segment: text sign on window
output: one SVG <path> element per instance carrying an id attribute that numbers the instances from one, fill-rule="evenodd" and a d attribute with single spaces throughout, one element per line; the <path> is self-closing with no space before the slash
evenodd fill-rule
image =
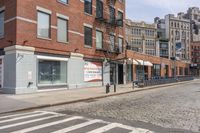
<path id="1" fill-rule="evenodd" d="M 102 81 L 102 63 L 96 62 L 88 62 L 86 61 L 84 65 L 84 80 L 85 82 L 89 82 Z"/>

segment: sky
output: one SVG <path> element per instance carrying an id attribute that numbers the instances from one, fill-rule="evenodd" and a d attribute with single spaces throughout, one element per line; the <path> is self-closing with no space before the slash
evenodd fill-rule
<path id="1" fill-rule="evenodd" d="M 126 0 L 126 18 L 131 19 L 135 21 L 144 21 L 150 23 L 151 23 L 155 20 L 153 19 L 158 16 L 158 17 L 163 18 L 167 14 L 176 14 L 180 12 L 186 12 L 189 6 L 190 7 L 199 7 L 200 9 L 200 0 Z"/>

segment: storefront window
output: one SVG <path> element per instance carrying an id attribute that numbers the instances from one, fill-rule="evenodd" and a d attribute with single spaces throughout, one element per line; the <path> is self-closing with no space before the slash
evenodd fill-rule
<path id="1" fill-rule="evenodd" d="M 38 84 L 41 85 L 53 85 L 66 84 L 67 80 L 67 62 L 55 61 L 43 60 L 39 60 L 38 67 Z"/>
<path id="2" fill-rule="evenodd" d="M 133 65 L 129 64 L 127 66 L 127 82 L 131 82 L 133 79 L 133 75 L 132 77 L 133 73 Z"/>
<path id="3" fill-rule="evenodd" d="M 161 65 L 159 64 L 153 64 L 152 71 L 152 77 L 157 78 L 161 76 Z"/>

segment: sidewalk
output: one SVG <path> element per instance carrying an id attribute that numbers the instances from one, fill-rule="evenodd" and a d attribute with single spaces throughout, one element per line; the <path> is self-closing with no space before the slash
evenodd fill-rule
<path id="1" fill-rule="evenodd" d="M 113 86 L 111 89 L 111 93 L 107 94 L 105 92 L 105 87 L 87 88 L 78 89 L 70 90 L 66 90 L 48 91 L 44 91 L 36 93 L 30 94 L 16 95 L 12 95 L 0 94 L 0 114 L 5 113 L 30 109 L 34 109 L 43 107 L 47 107 L 57 105 L 67 104 L 72 103 L 84 101 L 93 99 L 102 98 L 110 96 L 119 95 L 134 92 L 148 90 L 163 87 L 172 86 L 181 84 L 186 83 L 190 83 L 194 81 L 185 81 L 187 82 L 182 82 L 169 84 L 154 86 L 142 88 L 135 88 L 133 91 L 131 84 L 127 85 L 118 85 L 117 87 L 117 91 L 115 94 L 113 91 Z"/>

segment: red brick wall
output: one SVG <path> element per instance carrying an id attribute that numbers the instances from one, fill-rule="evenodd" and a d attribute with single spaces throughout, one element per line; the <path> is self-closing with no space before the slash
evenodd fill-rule
<path id="1" fill-rule="evenodd" d="M 84 34 L 84 23 L 88 24 L 93 25 L 93 37 L 97 36 L 96 35 L 96 28 L 102 29 L 105 33 L 106 29 L 104 24 L 100 25 L 95 19 L 96 14 L 95 9 L 94 7 L 93 8 L 93 14 L 92 16 L 84 14 L 84 3 L 79 0 L 69 0 L 69 4 L 65 5 L 60 3 L 55 0 L 51 0 L 51 2 L 50 2 L 46 0 L 17 0 L 17 16 L 18 16 L 32 20 L 37 21 L 37 13 L 36 6 L 39 6 L 47 9 L 52 11 L 51 20 L 51 25 L 56 26 L 57 26 L 57 18 L 56 13 L 59 13 L 69 17 L 69 30 L 75 31 Z M 15 42 L 19 45 L 23 45 L 25 40 L 29 41 L 24 45 L 32 46 L 36 48 L 36 51 L 41 52 L 53 53 L 60 54 L 69 54 L 70 51 L 74 51 L 77 47 L 78 48 L 80 53 L 84 54 L 89 57 L 91 57 L 96 56 L 96 57 L 100 56 L 104 57 L 104 54 L 101 52 L 96 52 L 95 47 L 95 39 L 93 39 L 93 47 L 91 48 L 85 48 L 84 45 L 84 37 L 82 36 L 71 33 L 69 33 L 69 42 L 68 44 L 60 43 L 57 42 L 57 30 L 52 28 L 51 29 L 51 40 L 47 40 L 39 39 L 37 37 L 37 24 L 25 22 L 27 21 L 17 20 L 17 42 Z M 124 18 L 125 16 L 125 5 L 120 3 L 119 4 L 118 0 L 115 6 L 117 16 L 117 9 L 120 9 L 124 11 Z M 125 41 L 124 31 L 124 28 L 116 28 L 115 31 L 117 37 L 119 34 L 123 36 Z M 93 0 L 93 5 L 96 6 L 96 2 L 97 1 Z M 105 36 L 104 40 L 108 40 L 107 36 L 106 38 Z"/>
<path id="2" fill-rule="evenodd" d="M 12 46 L 10 45 L 16 44 L 16 22 L 14 19 L 14 21 L 7 23 L 5 23 L 5 27 L 4 38 L 0 39 L 0 49 L 1 49 L 7 46 Z M 0 3 L 0 8 L 4 7 L 5 5 L 5 21 L 10 19 L 14 17 L 16 17 L 16 6 L 17 0 L 1 0 Z M 14 43 L 9 42 L 11 41 Z"/>
<path id="3" fill-rule="evenodd" d="M 132 51 L 128 50 L 127 53 L 127 57 L 129 58 L 143 60 L 151 62 L 153 64 L 158 64 L 165 63 L 163 64 L 168 65 L 168 75 L 169 77 L 174 76 L 170 74 L 172 74 L 173 61 L 172 61 L 168 59 L 155 56 L 147 55 Z M 179 67 L 187 68 L 188 66 L 189 65 L 185 63 L 180 61 L 176 61 L 176 66 L 178 69 L 178 76 L 179 74 Z M 164 76 L 164 69 L 165 68 L 161 67 L 161 76 Z M 149 76 L 150 78 L 151 76 L 151 72 L 150 68 L 152 67 L 150 67 L 148 72 Z M 134 68 L 135 70 L 135 65 Z M 134 77 L 135 79 L 135 74 Z"/>

